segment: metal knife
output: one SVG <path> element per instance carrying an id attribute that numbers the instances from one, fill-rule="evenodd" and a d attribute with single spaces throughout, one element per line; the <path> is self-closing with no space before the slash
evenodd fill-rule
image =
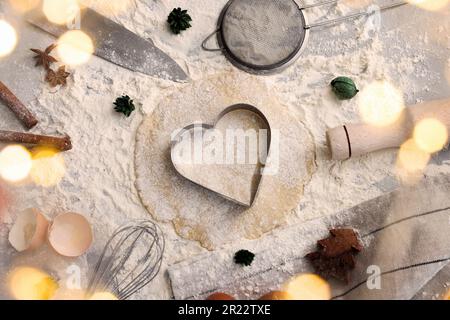
<path id="1" fill-rule="evenodd" d="M 81 30 L 91 37 L 94 43 L 95 50 L 94 54 L 108 61 L 132 71 L 137 71 L 149 75 L 169 80 L 180 82 L 186 81 L 188 77 L 181 67 L 171 58 L 152 43 L 138 36 L 124 27 L 88 8 L 81 10 L 80 24 Z M 57 37 L 68 31 L 67 27 L 54 24 L 48 21 L 41 10 L 36 10 L 27 16 L 27 21 L 37 27 Z"/>

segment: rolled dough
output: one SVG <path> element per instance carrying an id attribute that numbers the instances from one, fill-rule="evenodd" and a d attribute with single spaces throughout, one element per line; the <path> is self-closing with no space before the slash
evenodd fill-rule
<path id="1" fill-rule="evenodd" d="M 136 185 L 144 205 L 155 219 L 162 222 L 171 222 L 179 235 L 184 238 L 196 241 L 209 250 L 241 238 L 255 239 L 277 227 L 284 225 L 289 214 L 298 204 L 303 194 L 304 185 L 308 183 L 315 168 L 313 139 L 311 133 L 304 126 L 300 115 L 279 103 L 275 95 L 266 86 L 263 81 L 255 77 L 237 72 L 230 72 L 191 83 L 167 97 L 143 121 L 138 131 L 135 156 L 136 177 Z M 277 174 L 264 176 L 259 187 L 257 198 L 251 208 L 245 208 L 189 181 L 177 173 L 173 166 L 170 156 L 171 137 L 173 133 L 193 123 L 213 123 L 219 114 L 227 107 L 239 103 L 247 103 L 256 107 L 267 117 L 273 133 L 278 132 L 279 142 L 272 141 L 271 152 L 279 152 Z"/>

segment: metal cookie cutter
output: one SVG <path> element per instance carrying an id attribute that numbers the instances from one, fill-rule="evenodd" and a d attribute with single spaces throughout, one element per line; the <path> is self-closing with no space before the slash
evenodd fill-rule
<path id="1" fill-rule="evenodd" d="M 233 192 L 225 187 L 226 181 L 222 180 L 221 177 L 215 177 L 217 184 L 215 185 L 211 185 L 204 181 L 199 173 L 188 174 L 186 170 L 184 170 L 183 163 L 177 162 L 177 148 L 183 140 L 183 136 L 188 133 L 193 134 L 194 130 L 199 129 L 203 132 L 214 129 L 221 120 L 223 118 L 230 113 L 238 110 L 249 111 L 257 116 L 262 122 L 267 130 L 266 143 L 267 160 L 270 152 L 271 136 L 271 128 L 269 122 L 264 114 L 257 108 L 248 104 L 236 104 L 228 107 L 219 114 L 213 124 L 201 123 L 190 124 L 182 129 L 172 138 L 171 145 L 171 160 L 174 167 L 180 175 L 197 185 L 214 192 L 222 197 L 235 203 L 247 207 L 251 207 L 256 199 L 262 179 L 267 161 L 260 163 L 261 167 L 253 176 L 252 180 L 249 185 L 250 192 L 247 196 Z M 258 140 L 258 144 L 260 147 L 260 141 Z M 192 164 L 187 165 L 192 168 Z M 221 182 L 224 182 L 221 186 Z"/>

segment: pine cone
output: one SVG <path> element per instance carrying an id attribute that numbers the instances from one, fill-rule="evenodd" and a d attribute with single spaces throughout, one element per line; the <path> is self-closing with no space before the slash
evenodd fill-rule
<path id="1" fill-rule="evenodd" d="M 191 27 L 190 21 L 191 23 L 192 19 L 187 12 L 187 10 L 183 10 L 180 8 L 175 8 L 170 14 L 167 21 L 168 21 L 170 28 L 174 34 L 180 34 L 182 30 L 183 31 L 186 30 Z"/>

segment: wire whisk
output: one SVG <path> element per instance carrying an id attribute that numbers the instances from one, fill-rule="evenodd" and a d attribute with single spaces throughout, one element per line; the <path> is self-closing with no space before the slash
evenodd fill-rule
<path id="1" fill-rule="evenodd" d="M 92 296 L 95 292 L 107 292 L 112 294 L 117 298 L 121 300 L 125 300 L 151 282 L 159 272 L 162 262 L 165 245 L 163 234 L 159 227 L 152 222 L 147 220 L 138 220 L 121 227 L 117 229 L 107 243 L 96 265 L 89 283 L 87 292 L 88 296 Z"/>

